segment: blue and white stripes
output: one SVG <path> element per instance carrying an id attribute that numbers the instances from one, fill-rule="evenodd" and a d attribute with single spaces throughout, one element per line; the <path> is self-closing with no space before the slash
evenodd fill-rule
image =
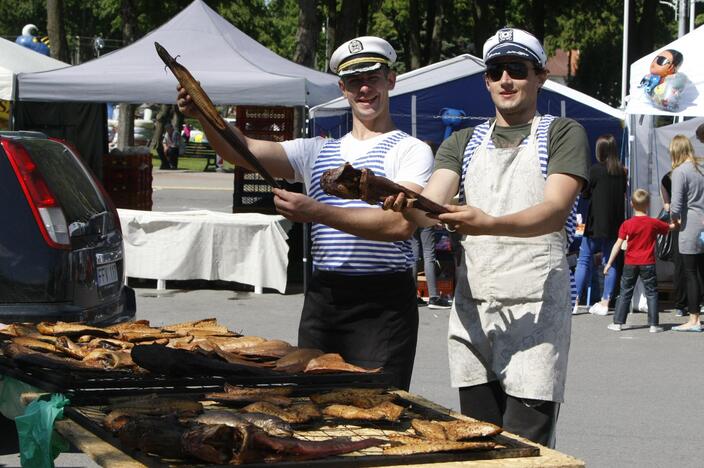
<path id="1" fill-rule="evenodd" d="M 312 229 L 312 246 L 313 265 L 315 269 L 351 275 L 365 275 L 405 271 L 413 266 L 414 258 L 410 241 L 389 242 L 366 240 L 322 224 L 314 223 Z M 320 151 L 313 168 L 309 196 L 319 201 L 333 206 L 369 208 L 373 206 L 359 200 L 347 200 L 326 194 L 320 187 L 320 179 L 324 171 L 338 167 L 346 162 L 340 154 L 341 139 L 334 139 L 327 142 Z M 394 131 L 362 157 L 353 162 L 356 169 L 364 168 L 371 169 L 376 175 L 385 176 L 384 161 L 387 152 L 408 135 L 401 131 Z"/>

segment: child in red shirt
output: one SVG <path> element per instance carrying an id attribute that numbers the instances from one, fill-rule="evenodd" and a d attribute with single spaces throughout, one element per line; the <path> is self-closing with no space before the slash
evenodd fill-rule
<path id="1" fill-rule="evenodd" d="M 651 333 L 662 332 L 663 328 L 659 326 L 656 266 L 655 254 L 656 234 L 666 234 L 672 226 L 660 220 L 648 216 L 647 212 L 650 200 L 649 193 L 642 189 L 636 189 L 631 198 L 631 205 L 634 211 L 634 215 L 620 226 L 617 240 L 614 245 L 604 271 L 605 276 L 617 257 L 623 243 L 627 239 L 623 273 L 621 278 L 620 293 L 616 306 L 613 323 L 608 325 L 609 330 L 618 331 L 624 329 L 638 275 L 643 282 L 648 308 L 648 320 Z"/>

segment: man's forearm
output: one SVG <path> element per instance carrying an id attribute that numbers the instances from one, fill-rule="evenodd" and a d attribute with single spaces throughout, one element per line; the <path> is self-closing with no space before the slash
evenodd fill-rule
<path id="1" fill-rule="evenodd" d="M 373 208 L 344 208 L 321 204 L 320 209 L 316 216 L 317 222 L 354 235 L 363 238 L 380 241 L 396 241 L 409 239 L 417 226 L 407 220 L 399 213 Z"/>
<path id="2" fill-rule="evenodd" d="M 494 218 L 492 225 L 488 227 L 486 234 L 490 235 L 520 237 L 534 237 L 562 230 L 570 210 L 562 209 L 549 202 L 544 202 L 539 204 L 518 212 Z"/>

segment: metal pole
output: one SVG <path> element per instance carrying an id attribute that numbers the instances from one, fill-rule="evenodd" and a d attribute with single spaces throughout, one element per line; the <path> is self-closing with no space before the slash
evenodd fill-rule
<path id="1" fill-rule="evenodd" d="M 693 31 L 695 27 L 695 10 L 696 0 L 690 0 L 689 3 L 690 10 L 689 17 L 689 32 Z"/>
<path id="2" fill-rule="evenodd" d="M 625 100 L 627 93 L 628 65 L 628 40 L 629 30 L 628 26 L 629 20 L 629 0 L 624 0 L 623 26 L 622 51 L 622 75 L 621 98 L 621 109 L 625 108 Z"/>
<path id="3" fill-rule="evenodd" d="M 678 37 L 685 36 L 686 32 L 687 0 L 679 0 L 678 5 Z"/>

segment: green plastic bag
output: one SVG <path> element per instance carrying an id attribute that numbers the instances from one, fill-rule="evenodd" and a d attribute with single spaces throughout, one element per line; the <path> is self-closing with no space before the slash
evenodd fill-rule
<path id="1" fill-rule="evenodd" d="M 63 409 L 70 401 L 61 394 L 52 394 L 48 401 L 43 399 L 36 400 L 28 405 L 23 416 L 15 417 L 20 447 L 20 460 L 23 468 L 54 468 L 54 459 L 63 451 L 68 450 L 69 445 L 60 435 L 53 430 L 54 419 L 63 418 Z"/>
<path id="2" fill-rule="evenodd" d="M 35 387 L 5 375 L 0 375 L 0 413 L 8 419 L 14 419 L 24 413 L 26 407 L 21 402 L 20 398 L 23 393 L 34 392 L 38 393 L 42 391 Z"/>

